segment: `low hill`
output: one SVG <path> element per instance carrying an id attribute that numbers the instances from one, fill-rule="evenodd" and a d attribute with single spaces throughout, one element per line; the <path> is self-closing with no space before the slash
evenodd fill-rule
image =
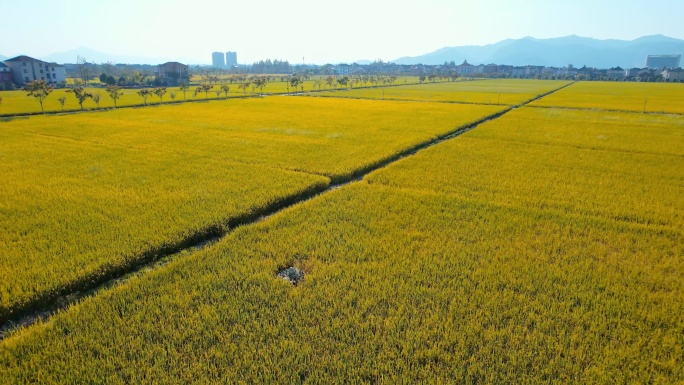
<path id="1" fill-rule="evenodd" d="M 672 54 L 684 54 L 684 40 L 667 37 L 662 35 L 646 36 L 631 41 L 619 40 L 602 40 L 571 35 L 565 37 L 546 39 L 537 39 L 530 37 L 519 39 L 510 39 L 484 46 L 468 46 L 446 47 L 421 56 L 400 58 L 393 61 L 398 64 L 441 64 L 453 61 L 459 64 L 465 60 L 473 64 L 486 64 L 490 63 L 514 65 L 537 65 L 561 67 L 571 64 L 577 67 L 586 66 L 601 68 L 620 66 L 624 68 L 644 67 L 647 55 Z"/>

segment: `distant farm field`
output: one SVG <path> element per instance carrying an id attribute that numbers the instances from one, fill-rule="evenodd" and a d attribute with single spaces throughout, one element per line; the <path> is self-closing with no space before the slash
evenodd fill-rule
<path id="1" fill-rule="evenodd" d="M 506 79 L 504 80 L 479 80 L 433 83 L 414 85 L 387 87 L 354 89 L 320 93 L 319 96 L 379 99 L 400 100 L 429 101 L 454 102 L 480 104 L 491 104 L 516 105 L 527 101 L 535 97 L 563 86 L 571 82 L 565 81 L 553 81 Z"/>
<path id="2" fill-rule="evenodd" d="M 367 100 L 375 97 L 268 97 L 11 119 L 0 122 L 0 170 L 6 182 L 0 186 L 0 315 L 13 320 L 18 310 L 41 309 L 40 300 L 133 263 L 149 250 L 165 255 L 166 248 L 210 231 L 225 232 L 231 221 L 275 206 L 273 215 L 255 218 L 201 249 L 189 249 L 108 285 L 30 327 L 0 330 L 0 383 L 378 383 L 456 383 L 529 384 L 684 383 L 684 115 L 649 114 L 580 108 L 530 106 L 526 101 L 564 86 L 567 82 L 495 80 L 463 82 L 474 89 L 457 91 L 457 83 L 423 84 L 424 90 L 455 87 L 433 101 L 421 99 L 412 86 L 391 86 L 407 100 Z M 497 92 L 514 94 L 508 103 L 517 107 L 445 102 Z M 300 281 L 283 280 L 282 272 L 295 270 Z M 584 83 L 577 83 L 539 99 L 544 101 Z M 296 197 L 310 198 L 296 204 L 287 203 Z"/>
<path id="3" fill-rule="evenodd" d="M 566 107 L 609 110 L 684 114 L 684 84 L 678 83 L 645 83 L 623 82 L 585 82 L 576 83 L 550 96 L 534 102 L 532 106 L 557 107 Z"/>

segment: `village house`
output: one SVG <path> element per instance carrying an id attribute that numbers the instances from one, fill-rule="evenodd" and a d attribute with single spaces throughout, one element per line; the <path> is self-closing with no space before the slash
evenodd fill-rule
<path id="1" fill-rule="evenodd" d="M 166 62 L 168 63 L 161 64 L 157 66 L 157 72 L 156 74 L 157 78 L 170 84 L 176 84 L 181 81 L 185 80 L 185 81 L 189 80 L 189 75 L 188 66 L 178 62 Z"/>
<path id="2" fill-rule="evenodd" d="M 625 70 L 618 66 L 618 67 L 611 68 L 607 70 L 607 74 L 608 78 L 616 80 L 620 80 L 624 79 L 625 75 Z"/>
<path id="3" fill-rule="evenodd" d="M 670 82 L 684 82 L 684 69 L 680 68 L 675 68 L 677 69 L 667 69 L 663 70 L 662 75 L 664 80 Z"/>
<path id="4" fill-rule="evenodd" d="M 13 78 L 11 70 L 8 66 L 1 62 L 0 63 L 0 84 L 9 84 L 13 82 Z"/>

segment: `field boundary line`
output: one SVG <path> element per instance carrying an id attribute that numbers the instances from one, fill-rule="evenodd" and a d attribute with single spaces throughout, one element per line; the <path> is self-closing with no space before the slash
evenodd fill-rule
<path id="1" fill-rule="evenodd" d="M 409 147 L 394 154 L 360 168 L 350 173 L 331 178 L 327 184 L 314 184 L 293 195 L 286 196 L 264 207 L 239 215 L 220 224 L 213 225 L 174 244 L 155 248 L 133 257 L 128 265 L 115 267 L 94 277 L 87 277 L 69 284 L 51 293 L 47 293 L 14 309 L 0 309 L 0 341 L 17 333 L 14 332 L 42 320 L 46 320 L 55 314 L 109 287 L 115 286 L 134 274 L 150 271 L 161 261 L 171 261 L 173 257 L 192 250 L 196 250 L 221 239 L 240 227 L 253 224 L 303 202 L 362 179 L 372 172 L 445 141 L 462 135 L 489 121 L 497 119 L 507 113 L 568 86 L 570 83 L 556 89 L 549 91 L 516 106 L 509 106 L 497 112 L 456 128 L 451 131 Z"/>
<path id="2" fill-rule="evenodd" d="M 582 111 L 605 112 L 628 113 L 634 114 L 649 115 L 671 115 L 684 116 L 684 113 L 680 112 L 654 111 L 647 111 L 647 112 L 632 110 L 611 109 L 603 108 L 578 107 L 562 106 L 550 106 L 534 105 L 525 106 L 530 108 L 549 109 L 558 109 L 573 110 Z"/>

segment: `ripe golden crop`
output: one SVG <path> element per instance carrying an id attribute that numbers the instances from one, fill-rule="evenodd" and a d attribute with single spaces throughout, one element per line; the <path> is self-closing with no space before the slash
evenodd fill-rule
<path id="1" fill-rule="evenodd" d="M 40 116 L 0 123 L 0 168 L 4 181 L 0 189 L 0 248 L 3 252 L 0 273 L 0 319 L 70 289 L 86 287 L 91 277 L 105 277 L 151 256 L 179 246 L 198 236 L 224 229 L 227 223 L 293 196 L 303 194 L 382 162 L 401 152 L 498 111 L 499 107 L 421 106 L 410 103 L 391 103 L 300 98 L 274 98 L 176 105 L 57 116 Z"/>
<path id="2" fill-rule="evenodd" d="M 0 371 L 9 382 L 135 382 L 356 383 L 676 383 L 684 381 L 684 300 L 684 246 L 682 228 L 682 122 L 678 117 L 522 108 L 487 123 L 461 137 L 440 144 L 377 171 L 363 181 L 332 191 L 256 224 L 243 227 L 216 244 L 89 299 L 47 322 L 0 343 Z M 275 275 L 279 268 L 295 265 L 305 270 L 305 279 L 295 287 Z"/>
<path id="3" fill-rule="evenodd" d="M 497 79 L 495 80 L 483 80 L 431 83 L 418 85 L 358 89 L 320 93 L 319 96 L 398 100 L 434 101 L 463 103 L 505 105 L 516 105 L 527 101 L 541 94 L 558 88 L 571 82 L 564 81 L 529 80 L 511 79 Z"/>
<path id="4" fill-rule="evenodd" d="M 624 82 L 578 82 L 568 87 L 533 103 L 532 106 L 557 107 L 565 107 L 644 112 L 669 113 L 684 114 L 684 84 L 678 83 L 646 83 Z"/>

